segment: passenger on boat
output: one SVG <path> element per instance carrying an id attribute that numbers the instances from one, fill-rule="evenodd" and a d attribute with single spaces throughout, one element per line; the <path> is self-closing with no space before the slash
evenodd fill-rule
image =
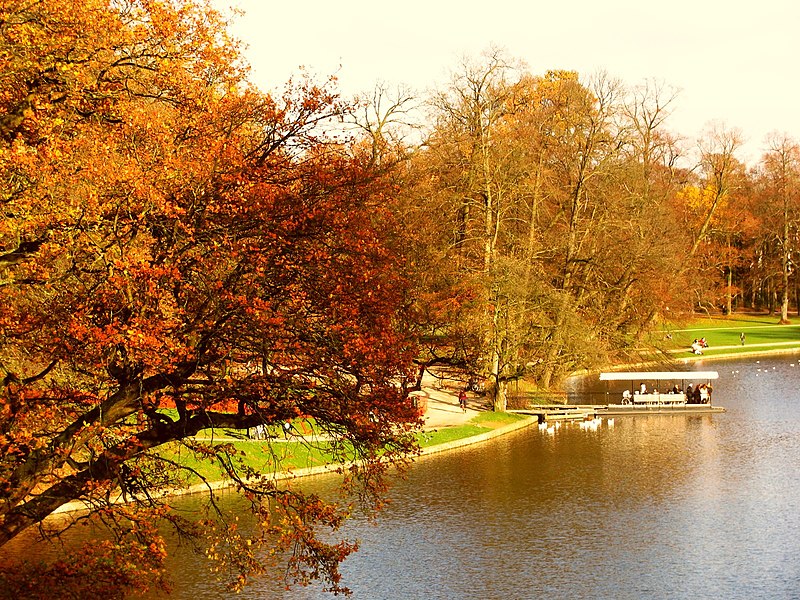
<path id="1" fill-rule="evenodd" d="M 680 390 L 676 384 L 675 384 L 672 389 L 670 393 L 675 394 L 679 394 L 680 392 Z"/>
<path id="2" fill-rule="evenodd" d="M 643 394 L 648 394 L 646 385 L 643 381 L 640 385 L 640 393 Z"/>
<path id="3" fill-rule="evenodd" d="M 692 402 L 693 394 L 693 387 L 692 383 L 689 383 L 685 391 L 686 399 L 687 404 Z"/>
<path id="4" fill-rule="evenodd" d="M 699 388 L 699 401 L 701 404 L 705 404 L 709 403 L 710 396 L 709 391 L 707 384 L 702 384 Z"/>
<path id="5" fill-rule="evenodd" d="M 693 393 L 693 403 L 697 404 L 701 403 L 701 387 L 700 385 L 695 388 L 695 389 Z"/>
<path id="6" fill-rule="evenodd" d="M 626 389 L 625 389 L 622 394 L 622 404 L 630 404 L 631 402 L 631 394 L 630 390 Z"/>

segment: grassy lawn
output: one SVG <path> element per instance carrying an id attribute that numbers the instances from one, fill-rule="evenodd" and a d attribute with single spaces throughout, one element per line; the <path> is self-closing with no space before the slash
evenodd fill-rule
<path id="1" fill-rule="evenodd" d="M 664 344 L 667 349 L 674 351 L 681 357 L 692 357 L 688 349 L 694 339 L 704 337 L 710 346 L 704 350 L 703 356 L 712 356 L 716 354 L 733 354 L 757 350 L 800 349 L 800 318 L 790 325 L 780 325 L 778 316 L 741 314 L 734 314 L 727 317 L 709 317 L 699 318 L 681 326 L 665 327 L 658 335 L 657 341 Z M 740 333 L 746 334 L 745 345 L 741 344 Z M 673 336 L 671 340 L 666 339 L 667 333 Z"/>
<path id="2" fill-rule="evenodd" d="M 220 442 L 220 444 L 231 444 L 245 464 L 255 470 L 266 474 L 270 473 L 300 469 L 326 464 L 331 461 L 331 455 L 326 450 L 327 445 L 324 441 L 311 444 L 293 441 L 270 442 L 262 440 L 243 440 L 228 442 Z M 210 481 L 217 481 L 226 478 L 221 466 L 208 460 L 198 459 L 193 452 L 181 446 L 173 445 L 163 449 L 159 454 L 163 457 L 196 471 Z M 201 479 L 193 475 L 189 477 L 189 484 L 199 483 Z M 209 439 L 202 439 L 203 442 L 211 443 Z"/>
<path id="3" fill-rule="evenodd" d="M 331 454 L 326 452 L 327 442 L 317 441 L 312 444 L 299 441 L 285 440 L 279 436 L 275 441 L 234 439 L 240 437 L 240 432 L 225 432 L 225 438 L 217 443 L 231 445 L 241 454 L 245 464 L 257 471 L 267 474 L 329 464 L 332 460 Z M 494 430 L 525 418 L 518 414 L 485 412 L 476 416 L 468 423 L 462 426 L 442 428 L 435 431 L 419 433 L 417 437 L 420 447 L 424 448 L 471 437 Z M 178 445 L 173 445 L 162 450 L 161 456 L 182 465 L 195 470 L 209 481 L 219 481 L 226 477 L 221 467 L 207 460 L 200 460 L 195 457 L 194 453 Z M 197 437 L 199 442 L 214 443 L 210 431 L 203 431 Z M 201 479 L 195 475 L 189 475 L 188 484 L 200 483 Z M 219 431 L 215 437 L 220 438 Z"/>
<path id="4" fill-rule="evenodd" d="M 757 350 L 800 349 L 800 317 L 796 324 L 780 325 L 776 316 L 743 314 L 734 314 L 727 317 L 706 317 L 694 319 L 687 324 L 666 326 L 654 335 L 653 341 L 680 358 L 693 358 L 688 349 L 694 338 L 705 337 L 710 346 L 703 351 L 705 357 L 721 354 L 732 354 Z M 330 463 L 332 458 L 325 441 L 316 441 L 312 444 L 285 437 L 281 428 L 276 426 L 267 431 L 274 441 L 247 439 L 244 432 L 234 431 L 212 432 L 208 430 L 198 433 L 197 440 L 210 443 L 229 443 L 244 456 L 247 465 L 260 472 L 269 473 L 317 466 Z M 421 449 L 483 434 L 525 418 L 521 414 L 482 412 L 464 425 L 419 433 L 417 438 Z M 165 449 L 162 454 L 166 458 L 195 469 L 210 481 L 217 481 L 224 478 L 221 468 L 207 461 L 196 459 L 191 452 L 176 445 Z M 294 432 L 311 436 L 314 423 L 305 422 L 294 427 L 301 427 Z M 741 344 L 740 333 L 746 333 L 745 345 Z M 200 478 L 192 477 L 190 483 L 198 483 Z"/>
<path id="5" fill-rule="evenodd" d="M 482 434 L 526 418 L 521 415 L 510 413 L 483 412 L 476 416 L 468 423 L 460 426 L 443 428 L 433 431 L 425 432 L 418 435 L 418 441 L 421 448 L 429 447 L 471 437 Z"/>
<path id="6" fill-rule="evenodd" d="M 418 439 L 420 447 L 423 448 L 434 446 L 482 434 L 492 430 L 491 428 L 472 424 L 465 424 L 465 425 L 454 427 L 443 428 L 423 433 L 419 435 Z"/>

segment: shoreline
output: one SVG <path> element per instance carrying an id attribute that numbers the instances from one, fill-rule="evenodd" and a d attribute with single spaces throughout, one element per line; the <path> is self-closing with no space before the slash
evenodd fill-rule
<path id="1" fill-rule="evenodd" d="M 742 357 L 794 354 L 800 354 L 800 342 L 788 342 L 797 345 L 790 348 L 781 348 L 763 349 L 724 353 L 694 355 L 678 357 L 670 357 L 667 352 L 660 361 L 656 359 L 638 362 L 613 364 L 589 369 L 581 369 L 573 372 L 567 376 L 565 380 L 575 377 L 579 377 L 607 371 L 616 371 L 663 364 L 665 362 L 676 362 L 684 365 L 705 360 L 721 360 L 734 359 Z M 689 351 L 677 350 L 672 353 L 683 353 Z"/>
<path id="2" fill-rule="evenodd" d="M 423 431 L 441 428 L 454 427 L 468 423 L 481 411 L 470 409 L 467 414 L 457 410 L 458 400 L 456 395 L 430 386 L 424 386 L 428 401 L 425 415 L 425 424 Z M 479 444 L 538 423 L 538 418 L 530 417 L 489 431 L 419 449 L 420 453 L 412 458 L 412 462 L 420 458 L 469 446 Z M 800 354 L 800 347 L 778 348 L 708 355 L 695 355 L 672 359 L 684 364 L 688 364 L 705 360 L 722 360 L 752 356 Z M 283 481 L 316 476 L 336 474 L 348 466 L 339 464 L 327 464 L 284 471 L 277 471 L 272 475 L 276 481 Z M 235 483 L 229 480 L 220 479 L 206 483 L 200 483 L 184 488 L 163 491 L 159 493 L 162 498 L 213 492 L 235 487 Z M 619 370 L 653 365 L 662 362 L 657 360 L 635 363 L 627 363 L 607 366 L 595 369 L 584 369 L 570 374 L 568 378 L 584 376 L 606 370 Z M 48 518 L 89 510 L 82 501 L 74 501 L 57 508 Z M 125 502 L 120 493 L 114 501 Z"/>
<path id="3" fill-rule="evenodd" d="M 435 454 L 457 449 L 487 441 L 527 427 L 539 421 L 533 417 L 529 417 L 501 427 L 482 433 L 420 449 L 420 453 L 414 457 L 412 461 Z M 283 481 L 325 475 L 338 475 L 347 465 L 330 463 L 316 466 L 276 472 L 272 475 L 275 481 Z M 186 488 L 163 490 L 153 494 L 163 498 L 191 495 L 218 491 L 233 488 L 236 484 L 229 480 L 222 479 L 205 483 L 197 483 Z M 81 501 L 73 501 L 58 508 L 49 515 L 48 519 L 58 516 L 91 510 Z M 119 494 L 111 502 L 116 503 L 123 503 L 128 502 Z"/>

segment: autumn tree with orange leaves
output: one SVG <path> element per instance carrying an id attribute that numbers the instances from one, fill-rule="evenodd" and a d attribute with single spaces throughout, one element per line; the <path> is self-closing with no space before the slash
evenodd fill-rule
<path id="1" fill-rule="evenodd" d="M 322 541 L 318 533 L 339 527 L 344 512 L 243 466 L 232 445 L 201 443 L 193 436 L 205 428 L 237 430 L 306 418 L 334 440 L 332 451 L 369 505 L 379 504 L 385 470 L 407 456 L 416 417 L 396 384 L 407 372 L 415 345 L 401 327 L 406 287 L 391 192 L 370 156 L 325 134 L 348 110 L 328 87 L 302 82 L 289 85 L 283 97 L 271 97 L 252 89 L 220 16 L 202 3 L 140 0 L 41 0 L 0 2 L 0 173 L 0 451 L 0 545 L 5 544 L 70 502 L 78 501 L 114 531 L 114 542 L 96 542 L 46 568 L 24 571 L 7 564 L 1 584 L 9 593 L 35 597 L 60 589 L 79 596 L 117 597 L 126 589 L 163 585 L 164 546 L 156 526 L 169 521 L 190 534 L 198 527 L 173 515 L 156 491 L 185 485 L 185 469 L 160 451 L 167 443 L 222 466 L 249 503 L 261 526 L 242 532 L 222 513 L 202 525 L 207 552 L 230 574 L 234 588 L 265 568 L 262 558 L 288 552 L 289 574 L 296 580 L 321 579 L 331 590 L 341 590 L 338 564 L 354 547 L 346 541 Z M 112 503 L 120 492 L 127 503 Z"/>
<path id="2" fill-rule="evenodd" d="M 466 62 L 446 90 L 434 96 L 432 131 L 414 160 L 422 175 L 417 191 L 418 207 L 426 212 L 429 237 L 440 241 L 430 256 L 441 256 L 437 286 L 428 286 L 429 307 L 443 307 L 452 324 L 438 326 L 439 340 L 458 337 L 467 343 L 450 343 L 460 358 L 486 381 L 495 410 L 505 410 L 509 385 L 524 378 L 530 384 L 547 390 L 576 369 L 609 361 L 609 356 L 639 345 L 655 321 L 670 310 L 672 316 L 688 306 L 675 273 L 691 241 L 678 226 L 671 202 L 680 186 L 674 165 L 678 148 L 664 126 L 672 97 L 657 86 L 631 91 L 603 74 L 583 83 L 576 72 L 550 71 L 539 77 L 524 71 L 498 51 L 492 51 L 475 63 Z"/>

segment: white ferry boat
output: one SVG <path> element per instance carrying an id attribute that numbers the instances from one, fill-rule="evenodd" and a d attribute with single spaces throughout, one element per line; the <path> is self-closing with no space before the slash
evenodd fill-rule
<path id="1" fill-rule="evenodd" d="M 599 379 L 607 382 L 607 414 L 665 413 L 670 412 L 724 412 L 724 408 L 712 404 L 713 388 L 711 382 L 719 378 L 718 371 L 664 371 L 660 372 L 601 372 Z"/>

